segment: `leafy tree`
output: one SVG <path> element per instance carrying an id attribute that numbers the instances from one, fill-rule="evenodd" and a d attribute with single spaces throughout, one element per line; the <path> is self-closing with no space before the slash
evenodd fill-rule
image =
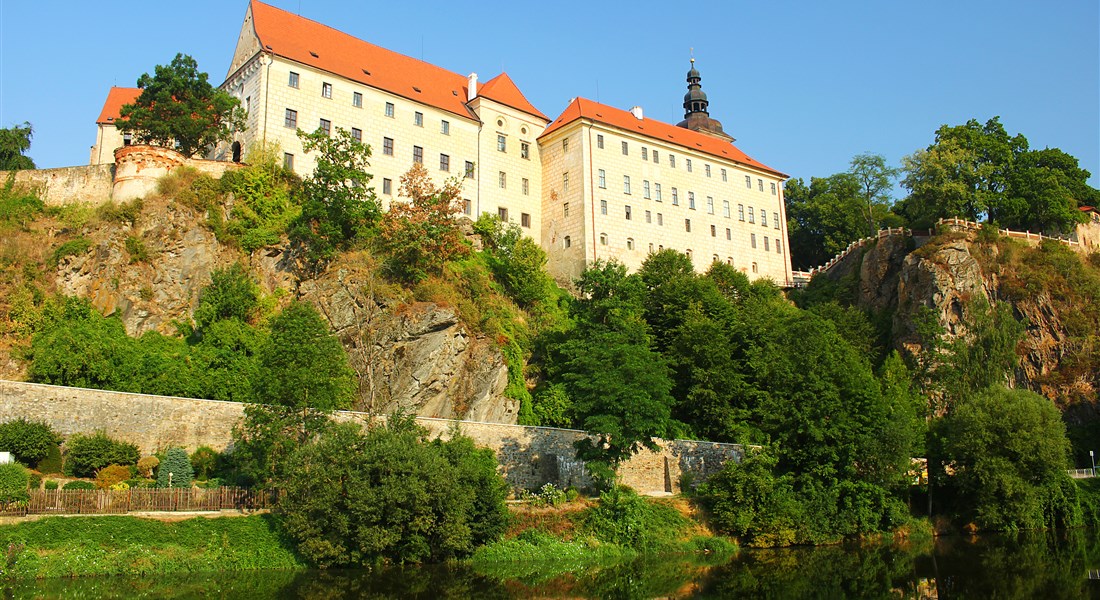
<path id="1" fill-rule="evenodd" d="M 176 148 L 186 156 L 192 156 L 219 142 L 228 140 L 233 132 L 245 130 L 245 114 L 237 98 L 209 84 L 207 73 L 199 71 L 196 60 L 184 54 L 177 54 L 169 65 L 155 66 L 155 75 L 143 74 L 136 83 L 142 92 L 133 104 L 123 106 L 115 125 L 121 133 L 133 133 L 140 142 Z"/>
<path id="2" fill-rule="evenodd" d="M 399 196 L 410 199 L 408 203 L 394 202 L 382 219 L 380 238 L 390 258 L 389 269 L 396 279 L 408 282 L 417 282 L 432 274 L 438 274 L 445 263 L 469 254 L 470 249 L 454 217 L 461 212 L 461 182 L 455 178 L 448 179 L 441 188 L 435 186 L 423 164 L 415 163 L 400 179 Z"/>
<path id="3" fill-rule="evenodd" d="M 960 399 L 995 385 L 1003 385 L 1012 374 L 1019 360 L 1015 348 L 1024 335 L 1025 326 L 1014 318 L 1011 305 L 1003 302 L 992 308 L 983 297 L 967 303 L 968 317 L 965 321 L 965 334 L 946 344 L 940 358 L 941 364 L 935 368 L 934 381 L 948 406 Z"/>
<path id="4" fill-rule="evenodd" d="M 140 457 L 136 445 L 114 439 L 102 432 L 97 432 L 92 435 L 75 434 L 68 439 L 65 444 L 65 473 L 77 477 L 93 477 L 96 471 L 109 465 L 135 465 Z"/>
<path id="5" fill-rule="evenodd" d="M 157 471 L 157 488 L 191 488 L 193 476 L 193 468 L 187 453 L 183 448 L 174 447 L 168 449 L 163 460 L 159 464 Z"/>
<path id="6" fill-rule="evenodd" d="M 0 424 L 0 450 L 11 452 L 16 459 L 25 465 L 33 467 L 49 455 L 51 449 L 56 448 L 60 440 L 48 423 L 37 421 L 30 421 L 23 417 Z"/>
<path id="7" fill-rule="evenodd" d="M 745 457 L 738 461 L 728 461 L 723 469 L 709 478 L 698 490 L 698 497 L 714 516 L 715 521 L 721 531 L 737 537 L 744 543 L 754 546 L 786 546 L 802 541 L 805 517 L 794 490 L 791 475 L 777 475 L 777 457 L 772 449 L 762 448 L 757 450 L 750 449 Z"/>
<path id="8" fill-rule="evenodd" d="M 296 200 L 295 191 L 302 182 L 293 172 L 284 168 L 277 161 L 275 147 L 259 145 L 250 149 L 248 156 L 249 165 L 245 168 L 226 172 L 221 178 L 220 187 L 227 192 L 231 192 L 234 198 L 228 220 L 224 223 L 224 232 L 231 242 L 239 245 L 242 250 L 249 252 L 277 244 L 302 211 Z"/>
<path id="9" fill-rule="evenodd" d="M 1077 224 L 1088 219 L 1077 207 L 1082 206 L 1094 206 L 1100 203 L 1100 192 L 1086 183 L 1091 173 L 1078 167 L 1078 159 L 1060 150 L 1049 149 L 1025 151 L 1016 158 L 1013 170 L 1008 177 L 1007 188 L 1003 202 L 990 212 L 991 219 L 1008 228 L 1019 230 L 1062 232 L 1071 231 Z"/>
<path id="10" fill-rule="evenodd" d="M 374 230 L 381 216 L 381 208 L 372 187 L 367 187 L 372 177 L 367 171 L 371 152 L 369 146 L 354 138 L 345 129 L 337 128 L 335 135 L 330 136 L 321 130 L 308 134 L 299 130 L 298 135 L 303 141 L 304 152 L 318 152 L 313 175 L 304 180 L 299 190 L 302 212 L 289 229 L 290 239 L 305 246 L 307 259 L 317 268 L 332 259 L 338 251 L 346 250 L 358 240 L 366 239 Z"/>
<path id="11" fill-rule="evenodd" d="M 193 468 L 195 478 L 201 481 L 206 481 L 215 471 L 218 465 L 220 454 L 215 450 L 208 446 L 200 446 L 195 452 L 190 455 L 190 463 Z"/>
<path id="12" fill-rule="evenodd" d="M 235 319 L 247 323 L 253 320 L 259 306 L 260 290 L 239 262 L 226 269 L 216 269 L 211 275 L 211 283 L 201 290 L 198 305 L 194 314 L 197 329 L 201 331 L 217 321 L 231 319 Z"/>
<path id="13" fill-rule="evenodd" d="M 30 353 L 31 363 L 28 370 L 28 380 L 35 382 L 66 386 L 127 391 L 141 391 L 123 389 L 123 374 L 132 358 L 133 347 L 119 319 L 102 317 L 85 301 L 66 303 L 63 314 L 56 324 L 37 333 L 32 340 Z"/>
<path id="14" fill-rule="evenodd" d="M 24 153 L 30 148 L 33 131 L 32 125 L 28 122 L 24 122 L 21 126 L 14 126 L 7 128 L 0 128 L 0 171 L 11 171 L 29 169 L 35 169 L 34 161 Z"/>
<path id="15" fill-rule="evenodd" d="M 863 200 L 864 210 L 863 214 L 867 220 L 868 226 L 866 235 L 873 235 L 878 229 L 878 220 L 875 213 L 885 213 L 889 211 L 892 203 L 890 192 L 892 188 L 892 181 L 899 173 L 898 169 L 887 166 L 884 157 L 878 154 L 864 153 L 856 156 L 851 160 L 849 173 L 854 176 L 859 185 L 860 193 Z"/>
<path id="16" fill-rule="evenodd" d="M 788 220 L 788 231 L 792 260 L 797 268 L 809 268 L 823 264 L 845 248 L 853 241 L 868 235 L 868 222 L 860 180 L 852 173 L 839 173 L 825 178 L 813 177 L 808 187 L 799 177 L 786 182 L 784 189 Z"/>
<path id="17" fill-rule="evenodd" d="M 510 297 L 518 304 L 526 308 L 534 308 L 538 303 L 548 301 L 553 295 L 554 284 L 545 270 L 547 256 L 537 242 L 523 235 L 519 226 L 514 223 L 502 223 L 498 217 L 484 212 L 474 227 L 475 231 L 481 235 L 491 257 L 490 264 L 495 276 L 504 286 Z"/>
<path id="18" fill-rule="evenodd" d="M 243 485 L 263 487 L 276 486 L 285 476 L 289 456 L 327 430 L 332 424 L 329 418 L 329 411 L 307 408 L 297 409 L 283 406 L 260 404 L 247 404 L 244 409 L 244 417 L 232 430 L 233 446 L 228 458 L 238 482 Z"/>
<path id="19" fill-rule="evenodd" d="M 933 426 L 930 453 L 930 469 L 934 485 L 946 488 L 954 500 L 947 505 L 965 522 L 972 521 L 983 529 L 1006 530 L 1075 526 L 1080 518 L 1074 486 L 1066 471 L 1069 453 L 1069 445 L 1059 410 L 1048 400 L 1027 390 L 1011 390 L 997 386 L 966 397 Z"/>
<path id="20" fill-rule="evenodd" d="M 327 411 L 350 407 L 355 389 L 354 372 L 349 368 L 346 354 L 338 339 L 330 334 L 328 325 L 311 305 L 295 301 L 283 310 L 281 314 L 271 320 L 269 340 L 259 355 L 263 375 L 258 384 L 257 396 L 262 402 L 300 409 L 309 408 Z"/>

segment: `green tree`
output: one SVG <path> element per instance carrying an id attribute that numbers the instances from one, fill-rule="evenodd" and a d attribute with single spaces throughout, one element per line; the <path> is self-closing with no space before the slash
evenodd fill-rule
<path id="1" fill-rule="evenodd" d="M 337 128 L 335 135 L 331 136 L 319 129 L 313 133 L 298 132 L 305 152 L 317 152 L 313 175 L 305 179 L 299 189 L 302 211 L 289 230 L 291 240 L 304 246 L 307 259 L 317 268 L 332 259 L 338 251 L 346 250 L 359 240 L 365 239 L 373 233 L 381 215 L 381 206 L 369 184 L 372 177 L 367 171 L 371 154 L 369 146 L 354 138 L 345 129 Z"/>
<path id="2" fill-rule="evenodd" d="M 174 447 L 167 450 L 164 460 L 159 463 L 157 474 L 157 488 L 191 488 L 193 476 L 193 468 L 187 453 L 183 448 Z"/>
<path id="3" fill-rule="evenodd" d="M 29 169 L 34 169 L 35 165 L 33 160 L 25 154 L 30 147 L 33 134 L 32 124 L 25 122 L 20 126 L 16 125 L 8 128 L 0 128 L 0 171 L 11 171 Z"/>
<path id="4" fill-rule="evenodd" d="M 952 512 L 964 522 L 972 521 L 983 529 L 1006 530 L 1077 526 L 1080 517 L 1075 488 L 1066 471 L 1070 449 L 1061 415 L 1052 402 L 1030 391 L 1012 390 L 997 386 L 964 398 L 933 426 L 930 451 L 930 472 L 933 484 L 950 492 Z"/>
<path id="5" fill-rule="evenodd" d="M 799 177 L 788 181 L 784 189 L 787 210 L 789 242 L 793 264 L 798 268 L 809 268 L 821 265 L 847 247 L 849 243 L 868 235 L 868 222 L 860 180 L 852 173 L 839 173 L 825 178 L 813 177 L 808 187 Z"/>
<path id="6" fill-rule="evenodd" d="M 1087 216 L 1079 210 L 1079 206 L 1095 206 L 1100 203 L 1100 192 L 1086 183 L 1091 173 L 1078 167 L 1078 159 L 1060 150 L 1049 149 L 1025 151 L 1016 158 L 1013 170 L 1009 175 L 1005 197 L 1001 204 L 991 211 L 991 219 L 1010 229 L 1059 233 L 1070 231 L 1079 223 L 1086 220 Z"/>
<path id="7" fill-rule="evenodd" d="M 60 440 L 48 423 L 41 421 L 31 421 L 23 417 L 0 423 L 0 450 L 11 452 L 16 459 L 25 465 L 33 467 L 48 456 L 52 449 L 56 448 Z"/>
<path id="8" fill-rule="evenodd" d="M 447 180 L 442 188 L 436 187 L 422 164 L 415 163 L 400 179 L 399 196 L 410 199 L 408 203 L 394 203 L 382 218 L 380 237 L 386 252 L 390 255 L 389 270 L 397 280 L 415 283 L 431 275 L 440 273 L 446 262 L 468 255 L 470 250 L 455 218 L 461 211 L 461 182 L 454 178 Z"/>
<path id="9" fill-rule="evenodd" d="M 787 546 L 804 540 L 804 534 L 800 531 L 805 525 L 805 517 L 794 490 L 791 475 L 777 475 L 777 457 L 771 448 L 750 449 L 740 461 L 728 461 L 722 470 L 710 477 L 698 490 L 698 497 L 714 516 L 716 524 L 722 532 L 738 537 L 742 542 L 752 546 Z"/>
<path id="10" fill-rule="evenodd" d="M 91 435 L 74 434 L 65 442 L 65 470 L 66 474 L 78 477 L 93 477 L 98 470 L 109 465 L 135 465 L 140 457 L 138 449 L 134 444 L 117 440 L 108 436 L 101 431 Z"/>
<path id="11" fill-rule="evenodd" d="M 350 407 L 356 387 L 353 372 L 349 366 L 346 354 L 338 339 L 330 334 L 328 325 L 311 305 L 297 301 L 292 303 L 270 322 L 270 338 L 260 354 L 260 364 L 263 374 L 258 386 L 257 395 L 261 402 L 299 409 L 308 408 L 328 411 Z"/>
<path id="12" fill-rule="evenodd" d="M 851 159 L 849 173 L 855 177 L 859 185 L 860 194 L 863 200 L 863 213 L 868 225 L 865 235 L 873 235 L 878 229 L 879 217 L 890 211 L 892 200 L 890 193 L 893 185 L 893 180 L 899 173 L 898 169 L 887 166 L 885 159 L 881 154 L 864 153 L 856 156 Z"/>
<path id="13" fill-rule="evenodd" d="M 960 399 L 995 385 L 1004 385 L 1013 374 L 1020 357 L 1015 353 L 1017 345 L 1024 335 L 1025 325 L 1014 318 L 1011 304 L 1001 303 L 992 308 L 984 298 L 979 297 L 967 304 L 967 317 L 965 321 L 965 334 L 944 345 L 939 364 L 933 374 L 933 380 L 948 407 Z"/>
<path id="14" fill-rule="evenodd" d="M 255 317 L 255 313 L 259 306 L 260 290 L 239 262 L 228 268 L 214 270 L 211 276 L 211 283 L 200 291 L 198 306 L 193 314 L 197 330 L 200 332 L 219 320 L 236 319 L 245 323 L 251 322 Z"/>
<path id="15" fill-rule="evenodd" d="M 196 60 L 184 54 L 177 54 L 170 64 L 155 66 L 155 75 L 143 74 L 136 83 L 142 92 L 133 104 L 123 106 L 115 125 L 121 133 L 133 133 L 140 142 L 176 148 L 186 156 L 192 156 L 219 142 L 228 140 L 234 131 L 243 131 L 245 127 L 245 114 L 237 98 L 209 84 L 207 73 L 199 71 Z"/>

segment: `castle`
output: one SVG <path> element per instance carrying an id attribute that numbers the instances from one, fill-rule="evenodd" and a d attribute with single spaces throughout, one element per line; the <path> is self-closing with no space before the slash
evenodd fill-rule
<path id="1" fill-rule="evenodd" d="M 257 143 L 278 145 L 285 166 L 304 176 L 313 172 L 313 157 L 304 152 L 296 130 L 344 130 L 371 146 L 373 185 L 384 207 L 397 200 L 399 178 L 415 163 L 422 163 L 437 181 L 455 176 L 462 181 L 465 214 L 473 218 L 486 212 L 519 225 L 523 233 L 539 241 L 548 255 L 548 271 L 561 282 L 571 281 L 596 260 L 616 259 L 635 271 L 649 253 L 668 247 L 686 253 L 700 272 L 716 260 L 730 264 L 753 278 L 769 278 L 783 286 L 792 280 L 782 188 L 786 175 L 755 160 L 738 149 L 720 123 L 709 116 L 709 103 L 693 58 L 684 99 L 685 118 L 677 126 L 645 117 L 639 106 L 626 111 L 578 97 L 553 121 L 537 109 L 505 72 L 480 84 L 476 74 L 461 75 L 374 45 L 334 29 L 255 0 L 250 0 L 226 79 L 220 87 L 238 98 L 247 112 L 247 129 L 214 150 L 213 159 L 238 162 L 243 150 Z M 135 98 L 139 90 L 112 87 L 97 123 L 99 129 L 91 163 L 113 162 L 115 149 L 130 144 L 112 126 L 121 106 Z"/>

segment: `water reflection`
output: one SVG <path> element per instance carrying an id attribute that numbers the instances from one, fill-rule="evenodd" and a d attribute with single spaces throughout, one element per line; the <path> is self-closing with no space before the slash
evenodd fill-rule
<path id="1" fill-rule="evenodd" d="M 4 598 L 289 598 L 307 600 L 329 600 L 389 598 L 608 598 L 612 599 L 675 598 L 1100 598 L 1100 581 L 1087 580 L 1088 569 L 1100 569 L 1100 541 L 1094 531 L 1075 531 L 1066 533 L 941 539 L 934 544 L 868 545 L 743 551 L 731 560 L 714 565 L 683 557 L 652 558 L 571 570 L 544 563 L 504 564 L 474 567 L 463 565 L 393 568 L 380 571 L 280 572 L 201 574 L 139 578 L 98 578 L 1 583 Z"/>

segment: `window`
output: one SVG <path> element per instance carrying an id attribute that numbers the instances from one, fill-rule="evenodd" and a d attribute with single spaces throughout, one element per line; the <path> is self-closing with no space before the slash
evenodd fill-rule
<path id="1" fill-rule="evenodd" d="M 529 159 L 529 142 L 521 142 L 520 150 L 521 150 L 520 154 L 522 159 Z"/>
<path id="2" fill-rule="evenodd" d="M 500 207 L 498 210 L 498 217 L 501 222 L 508 222 L 508 212 L 507 208 Z"/>
<path id="3" fill-rule="evenodd" d="M 746 174 L 745 179 L 746 187 L 751 190 L 751 176 L 747 175 Z"/>
<path id="4" fill-rule="evenodd" d="M 669 157 L 669 163 L 671 168 L 675 168 L 676 166 L 676 162 L 675 155 L 670 154 Z"/>
<path id="5" fill-rule="evenodd" d="M 568 217 L 569 215 L 569 204 L 570 203 L 567 202 L 563 203 L 563 217 Z"/>
<path id="6" fill-rule="evenodd" d="M 440 170 L 450 172 L 450 159 L 449 155 L 444 154 L 440 153 Z"/>
<path id="7" fill-rule="evenodd" d="M 598 169 L 598 184 L 599 188 L 606 188 L 606 173 L 604 169 Z"/>
<path id="8" fill-rule="evenodd" d="M 712 255 L 712 263 L 716 263 L 720 262 L 719 257 L 717 254 L 713 254 L 715 255 Z"/>
<path id="9" fill-rule="evenodd" d="M 766 251 L 770 251 L 769 242 L 769 238 L 766 236 L 764 236 L 763 239 L 764 250 Z"/>
<path id="10" fill-rule="evenodd" d="M 727 182 L 727 170 L 723 168 L 723 169 L 720 170 L 721 178 L 722 182 Z"/>
<path id="11" fill-rule="evenodd" d="M 689 219 L 685 219 L 685 231 L 690 233 L 691 229 L 691 220 Z"/>
<path id="12" fill-rule="evenodd" d="M 626 244 L 627 249 L 630 250 L 634 250 L 635 248 L 635 244 L 633 238 L 628 238 Z"/>
<path id="13" fill-rule="evenodd" d="M 521 226 L 525 228 L 531 228 L 531 219 L 530 214 L 526 213 L 521 213 Z"/>
<path id="14" fill-rule="evenodd" d="M 662 202 L 661 183 L 654 183 L 654 188 L 655 200 L 658 202 Z"/>
<path id="15" fill-rule="evenodd" d="M 322 118 L 320 119 L 319 128 L 325 136 L 329 136 L 331 132 L 331 121 Z"/>
<path id="16" fill-rule="evenodd" d="M 363 98 L 362 93 L 358 92 L 353 92 L 352 103 L 353 107 L 362 108 L 362 102 Z"/>
<path id="17" fill-rule="evenodd" d="M 500 152 L 506 152 L 506 136 L 498 134 L 497 137 L 497 150 Z"/>
<path id="18" fill-rule="evenodd" d="M 657 222 L 658 226 L 663 226 L 663 214 L 661 213 L 657 213 Z"/>
<path id="19" fill-rule="evenodd" d="M 393 103 L 387 102 L 385 105 L 385 116 L 390 118 L 394 118 L 395 114 L 395 108 Z"/>
<path id="20" fill-rule="evenodd" d="M 627 195 L 631 194 L 630 185 L 630 177 L 624 175 L 624 182 L 623 186 L 624 190 L 624 194 L 628 194 Z"/>
<path id="21" fill-rule="evenodd" d="M 624 141 L 622 142 L 621 143 L 622 153 L 623 155 L 627 155 L 629 154 L 628 147 L 628 142 Z"/>
<path id="22" fill-rule="evenodd" d="M 745 221 L 745 216 L 744 205 L 742 204 L 738 204 L 738 209 L 739 221 Z"/>
<path id="23" fill-rule="evenodd" d="M 362 141 L 362 130 L 358 128 L 351 128 L 351 134 L 352 138 L 360 142 Z"/>
<path id="24" fill-rule="evenodd" d="M 563 152 L 568 152 L 569 146 L 569 140 L 570 139 L 566 138 L 562 140 L 562 146 Z"/>
<path id="25" fill-rule="evenodd" d="M 464 212 L 467 216 L 472 215 L 472 201 L 468 198 L 463 200 L 464 206 Z"/>
<path id="26" fill-rule="evenodd" d="M 294 155 L 290 153 L 284 153 L 283 167 L 288 170 L 293 170 L 294 166 Z"/>
<path id="27" fill-rule="evenodd" d="M 759 191 L 763 192 L 763 180 L 758 178 L 758 185 Z"/>
<path id="28" fill-rule="evenodd" d="M 693 251 L 691 249 L 687 249 L 685 252 L 686 256 L 690 259 L 688 260 L 692 259 L 693 255 Z"/>
<path id="29" fill-rule="evenodd" d="M 672 203 L 675 207 L 679 205 L 678 190 L 676 187 L 672 187 L 674 188 L 671 188 L 672 196 Z"/>
<path id="30" fill-rule="evenodd" d="M 711 166 L 710 164 L 706 164 L 704 165 L 705 169 L 705 176 L 708 178 L 712 177 L 711 176 Z"/>
<path id="31" fill-rule="evenodd" d="M 658 151 L 653 149 L 652 153 L 652 157 L 653 161 L 655 164 L 659 164 L 659 158 Z"/>
<path id="32" fill-rule="evenodd" d="M 695 199 L 694 192 L 690 191 L 688 193 L 688 208 L 694 211 L 696 207 L 695 204 Z"/>
<path id="33" fill-rule="evenodd" d="M 383 154 L 392 156 L 394 153 L 394 139 L 387 137 L 383 137 Z"/>
<path id="34" fill-rule="evenodd" d="M 727 240 L 732 240 L 732 233 L 730 228 L 726 228 L 725 231 Z"/>
<path id="35" fill-rule="evenodd" d="M 388 178 L 383 178 L 383 194 L 390 195 L 392 194 L 392 180 Z"/>
<path id="36" fill-rule="evenodd" d="M 757 246 L 756 236 L 755 232 L 750 234 L 750 239 L 751 247 L 755 249 Z"/>
<path id="37" fill-rule="evenodd" d="M 571 246 L 571 240 L 570 236 L 565 236 L 563 239 L 563 244 L 564 248 L 570 248 Z"/>
<path id="38" fill-rule="evenodd" d="M 332 84 L 327 82 L 322 84 L 322 91 L 321 93 L 322 97 L 330 99 L 332 98 Z"/>
<path id="39" fill-rule="evenodd" d="M 714 214 L 714 201 L 713 197 L 708 196 L 707 199 L 707 210 L 708 214 Z"/>
<path id="40" fill-rule="evenodd" d="M 419 127 L 423 127 L 423 113 L 418 111 L 414 113 L 414 125 Z"/>
<path id="41" fill-rule="evenodd" d="M 528 178 L 521 178 L 521 188 L 523 196 L 529 195 L 529 182 Z"/>
<path id="42" fill-rule="evenodd" d="M 297 128 L 297 111 L 292 109 L 287 108 L 285 111 L 285 116 L 284 123 L 285 127 L 292 128 Z"/>
<path id="43" fill-rule="evenodd" d="M 685 167 L 687 171 L 688 172 L 692 172 L 692 162 L 690 158 L 686 158 L 688 159 L 685 159 Z"/>
<path id="44" fill-rule="evenodd" d="M 654 251 L 654 245 L 653 243 L 649 243 L 649 253 L 653 253 Z"/>
<path id="45" fill-rule="evenodd" d="M 776 229 L 780 229 L 780 224 L 779 213 L 777 212 L 773 212 L 773 218 L 774 228 Z"/>
<path id="46" fill-rule="evenodd" d="M 770 184 L 771 194 L 773 195 L 777 195 L 777 188 L 776 183 L 772 182 Z"/>
<path id="47" fill-rule="evenodd" d="M 716 226 L 712 224 L 711 226 L 710 224 L 710 233 L 712 237 L 716 237 Z"/>
<path id="48" fill-rule="evenodd" d="M 625 219 L 629 221 L 630 220 L 632 220 L 632 210 L 630 205 L 626 205 L 625 208 Z"/>
<path id="49" fill-rule="evenodd" d="M 760 211 L 760 218 L 761 224 L 764 228 L 768 226 L 767 214 L 765 209 L 761 208 Z"/>
<path id="50" fill-rule="evenodd" d="M 444 135 L 450 135 L 450 130 L 449 121 L 445 120 L 441 120 L 441 133 Z"/>
<path id="51" fill-rule="evenodd" d="M 726 219 L 731 217 L 730 204 L 729 200 L 723 200 L 723 215 Z"/>
<path id="52" fill-rule="evenodd" d="M 604 148 L 604 136 L 601 134 L 597 134 L 597 146 L 600 150 Z"/>
<path id="53" fill-rule="evenodd" d="M 498 172 L 498 186 L 502 189 L 506 189 L 506 173 L 502 171 Z"/>
<path id="54" fill-rule="evenodd" d="M 753 273 L 757 273 L 758 271 L 758 266 L 756 262 L 753 262 L 752 265 L 752 271 Z"/>
<path id="55" fill-rule="evenodd" d="M 645 212 L 645 219 L 646 223 L 652 223 L 652 215 L 651 211 L 647 210 Z"/>
<path id="56" fill-rule="evenodd" d="M 563 193 L 567 193 L 569 185 L 569 173 L 562 173 L 562 181 Z"/>
<path id="57" fill-rule="evenodd" d="M 465 161 L 465 169 L 464 173 L 466 178 L 474 178 L 474 163 L 471 161 Z"/>
<path id="58" fill-rule="evenodd" d="M 641 147 L 641 157 L 643 161 L 648 159 L 648 150 L 645 146 Z"/>
<path id="59" fill-rule="evenodd" d="M 295 72 L 290 72 L 289 77 L 288 86 L 294 88 L 299 88 L 299 74 Z"/>
<path id="60" fill-rule="evenodd" d="M 748 223 L 751 223 L 749 224 L 755 223 L 754 210 L 751 206 L 748 209 Z"/>
<path id="61" fill-rule="evenodd" d="M 606 200 L 601 200 L 600 203 L 600 214 L 603 215 L 607 215 L 608 213 L 608 204 Z"/>
<path id="62" fill-rule="evenodd" d="M 133 137 L 132 133 L 123 133 L 123 145 L 128 146 L 132 145 Z"/>
<path id="63" fill-rule="evenodd" d="M 606 233 L 601 233 L 599 238 L 600 242 L 600 245 L 607 246 L 608 244 L 608 237 Z"/>
<path id="64" fill-rule="evenodd" d="M 777 237 L 775 241 L 776 253 L 778 254 L 782 254 L 781 244 L 781 240 Z"/>
<path id="65" fill-rule="evenodd" d="M 646 200 L 651 198 L 650 186 L 650 182 L 647 180 L 643 180 L 643 196 Z"/>
<path id="66" fill-rule="evenodd" d="M 419 146 L 413 146 L 413 159 L 414 163 L 423 163 L 423 148 Z"/>

